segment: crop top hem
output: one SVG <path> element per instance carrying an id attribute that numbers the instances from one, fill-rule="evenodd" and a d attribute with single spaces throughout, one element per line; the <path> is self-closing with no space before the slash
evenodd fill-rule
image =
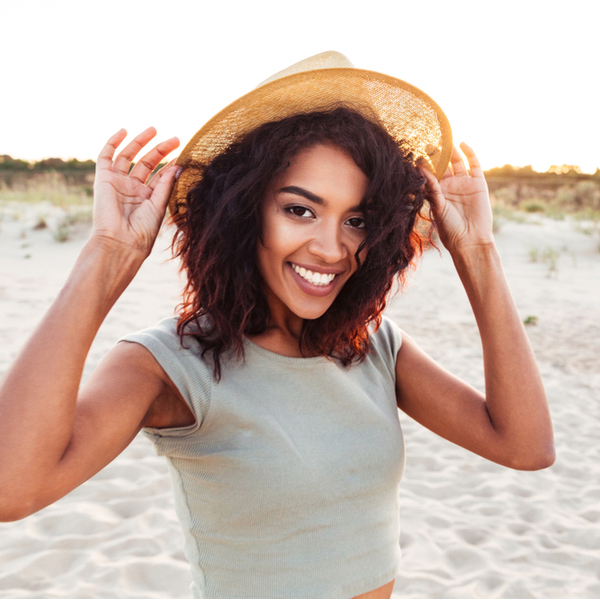
<path id="1" fill-rule="evenodd" d="M 394 568 L 389 570 L 379 577 L 370 577 L 360 581 L 361 582 L 354 582 L 351 584 L 341 586 L 340 598 L 351 598 L 369 592 L 387 584 L 398 576 L 400 572 L 400 564 L 397 564 Z"/>

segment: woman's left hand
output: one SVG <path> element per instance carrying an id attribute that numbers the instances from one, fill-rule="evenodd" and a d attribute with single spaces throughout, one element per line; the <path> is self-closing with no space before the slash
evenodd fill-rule
<path id="1" fill-rule="evenodd" d="M 426 178 L 433 207 L 434 218 L 442 243 L 451 253 L 469 248 L 493 243 L 492 215 L 487 185 L 478 160 L 473 150 L 466 144 L 462 142 L 461 147 L 469 162 L 470 174 L 457 148 L 453 147 L 451 162 L 443 178 L 438 182 L 434 175 L 426 168 L 421 169 Z"/>

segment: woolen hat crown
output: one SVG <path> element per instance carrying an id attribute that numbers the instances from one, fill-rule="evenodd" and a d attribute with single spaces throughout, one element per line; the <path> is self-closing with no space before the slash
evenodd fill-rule
<path id="1" fill-rule="evenodd" d="M 176 160 L 183 170 L 174 187 L 169 202 L 170 213 L 185 210 L 187 192 L 200 182 L 203 169 L 212 159 L 241 137 L 265 123 L 279 120 L 298 114 L 331 109 L 341 106 L 351 108 L 384 128 L 398 144 L 412 152 L 417 160 L 422 158 L 439 180 L 445 172 L 452 152 L 452 135 L 448 120 L 438 105 L 421 90 L 401 80 L 377 72 L 355 68 L 343 54 L 331 50 L 305 59 L 271 76 L 251 91 L 233 102 L 208 121 L 192 138 Z"/>

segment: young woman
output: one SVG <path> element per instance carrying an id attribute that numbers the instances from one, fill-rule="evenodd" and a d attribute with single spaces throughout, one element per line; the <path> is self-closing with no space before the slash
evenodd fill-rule
<path id="1" fill-rule="evenodd" d="M 156 133 L 149 128 L 114 156 L 126 133 L 115 133 L 98 157 L 93 230 L 65 286 L 6 377 L 0 395 L 0 514 L 3 520 L 21 519 L 62 497 L 111 462 L 143 428 L 169 463 L 197 597 L 390 597 L 399 564 L 398 486 L 404 466 L 404 448 L 397 407 L 438 434 L 490 460 L 518 469 L 540 469 L 554 462 L 552 429 L 539 372 L 506 283 L 494 241 L 487 188 L 475 153 L 463 144 L 470 172 L 451 143 L 443 115 L 432 100 L 402 81 L 329 62 L 321 54 L 275 77 L 218 115 L 195 136 L 178 160 L 147 182 L 154 168 L 179 144 L 175 138 L 157 145 L 130 169 L 133 160 Z M 381 313 L 395 278 L 403 278 L 420 252 L 423 238 L 416 228 L 427 198 L 443 245 L 449 250 L 473 307 L 483 343 L 486 383 L 485 396 L 438 366 Z M 188 279 L 178 317 L 124 338 L 106 356 L 80 392 L 79 385 L 86 355 L 100 324 L 150 252 L 170 198 L 176 232 L 174 247 Z M 435 124 L 424 127 L 422 115 Z"/>

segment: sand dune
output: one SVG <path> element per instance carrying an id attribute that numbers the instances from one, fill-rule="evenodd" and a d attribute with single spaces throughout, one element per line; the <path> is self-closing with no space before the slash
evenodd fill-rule
<path id="1" fill-rule="evenodd" d="M 555 425 L 558 461 L 551 469 L 534 473 L 516 472 L 494 465 L 446 442 L 402 415 L 407 445 L 407 470 L 401 487 L 403 570 L 396 583 L 393 597 L 502 598 L 600 597 L 600 455 L 598 436 L 600 421 L 600 256 L 597 236 L 578 232 L 572 222 L 540 221 L 536 223 L 505 223 L 496 238 L 521 317 L 537 317 L 537 324 L 527 328 L 542 370 Z M 115 462 L 59 502 L 20 522 L 0 524 L 0 598 L 156 598 L 189 597 L 190 572 L 182 551 L 182 536 L 174 512 L 166 466 L 145 438 L 139 437 Z M 2 373 L 60 288 L 83 242 L 82 238 L 58 245 L 47 230 L 31 231 L 35 210 L 16 221 L 7 213 L 0 224 L 0 369 Z M 386 311 L 442 365 L 479 388 L 483 385 L 481 350 L 473 317 L 447 254 L 429 251 L 406 294 L 395 297 Z M 121 335 L 149 325 L 172 313 L 177 300 L 179 281 L 173 263 L 165 262 L 169 236 L 166 232 L 160 236 L 154 252 L 104 324 L 92 348 L 85 371 L 86 376 Z"/>

